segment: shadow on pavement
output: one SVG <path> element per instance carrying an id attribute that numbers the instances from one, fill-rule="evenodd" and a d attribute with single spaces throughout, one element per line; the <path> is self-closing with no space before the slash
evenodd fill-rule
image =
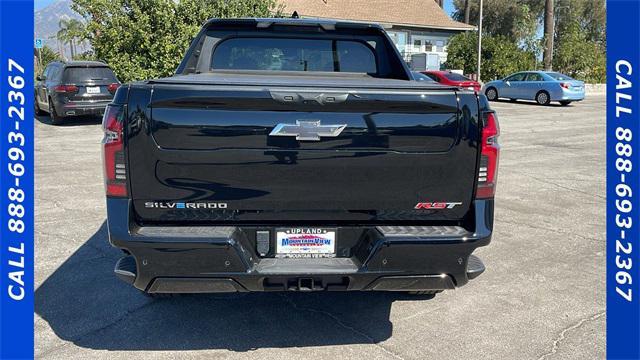
<path id="1" fill-rule="evenodd" d="M 320 292 L 316 293 L 247 293 L 223 295 L 188 295 L 164 299 L 150 299 L 113 276 L 113 267 L 121 252 L 108 244 L 106 226 L 103 222 L 99 230 L 68 259 L 35 291 L 35 310 L 50 326 L 58 337 L 82 347 L 113 350 L 171 350 L 224 349 L 244 351 L 260 348 L 317 346 L 381 342 L 392 335 L 392 325 L 389 319 L 391 304 L 396 300 L 422 300 L 427 299 L 402 294 L 365 292 L 359 293 Z"/>
<path id="2" fill-rule="evenodd" d="M 498 99 L 491 102 L 505 103 L 509 103 L 523 105 L 538 106 L 543 108 L 546 107 L 573 107 L 575 102 L 573 102 L 568 105 L 564 106 L 557 102 L 550 102 L 549 104 L 545 105 L 541 105 L 536 102 L 532 100 L 519 100 L 513 101 L 505 99 Z"/>

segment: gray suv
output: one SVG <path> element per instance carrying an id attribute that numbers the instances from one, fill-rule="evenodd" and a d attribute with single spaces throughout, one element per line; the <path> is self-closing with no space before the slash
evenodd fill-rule
<path id="1" fill-rule="evenodd" d="M 100 116 L 104 113 L 106 105 L 111 101 L 120 83 L 112 70 L 104 62 L 88 61 L 71 61 L 69 62 L 53 62 L 48 65 L 42 75 L 37 77 L 35 87 L 35 111 L 37 115 L 43 115 L 49 113 L 53 124 L 61 124 L 65 118 L 73 116 L 90 115 Z"/>

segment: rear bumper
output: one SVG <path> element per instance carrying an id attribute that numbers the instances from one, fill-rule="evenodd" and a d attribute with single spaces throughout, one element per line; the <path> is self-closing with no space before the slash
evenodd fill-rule
<path id="1" fill-rule="evenodd" d="M 485 270 L 482 262 L 471 254 L 478 247 L 487 245 L 490 241 L 493 218 L 493 201 L 476 201 L 474 208 L 475 232 L 452 226 L 352 226 L 338 227 L 338 241 L 347 241 L 350 245 L 339 250 L 336 258 L 288 259 L 258 256 L 256 249 L 255 230 L 270 230 L 270 226 L 210 226 L 138 227 L 134 223 L 129 199 L 107 198 L 109 238 L 113 246 L 124 249 L 131 254 L 118 261 L 115 271 L 120 278 L 141 290 L 153 293 L 183 293 L 298 290 L 359 290 L 404 291 L 444 290 L 462 286 Z"/>
<path id="2" fill-rule="evenodd" d="M 563 91 L 557 96 L 557 99 L 553 99 L 551 100 L 560 101 L 579 101 L 584 100 L 585 96 L 584 92 Z"/>
<path id="3" fill-rule="evenodd" d="M 75 116 L 102 115 L 104 114 L 106 107 L 110 102 L 110 100 L 105 101 L 86 103 L 73 102 L 71 103 L 64 103 L 57 107 L 56 109 L 60 116 Z"/>

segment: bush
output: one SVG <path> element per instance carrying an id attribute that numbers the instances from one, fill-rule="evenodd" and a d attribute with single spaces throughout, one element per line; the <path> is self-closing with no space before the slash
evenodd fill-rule
<path id="1" fill-rule="evenodd" d="M 61 60 L 61 55 L 56 52 L 46 45 L 39 49 L 40 53 L 38 56 L 38 50 L 36 50 L 35 54 L 41 62 L 36 70 L 36 75 L 41 75 L 48 64 L 55 61 Z"/>
<path id="2" fill-rule="evenodd" d="M 595 42 L 588 41 L 584 33 L 577 22 L 573 21 L 570 25 L 565 28 L 563 32 L 559 33 L 556 40 L 553 62 L 553 66 L 554 70 L 568 75 L 580 80 L 590 83 L 602 83 L 606 82 L 606 54 L 601 45 Z"/>
<path id="3" fill-rule="evenodd" d="M 174 72 L 191 42 L 204 22 L 210 18 L 239 17 L 263 17 L 271 15 L 276 6 L 276 0 L 183 0 L 179 1 L 169 0 L 73 0 L 72 8 L 86 19 L 86 35 L 93 48 L 95 58 L 105 61 L 113 68 L 118 78 L 124 82 L 168 76 Z"/>
<path id="4" fill-rule="evenodd" d="M 481 79 L 487 81 L 499 78 L 503 78 L 512 73 L 525 70 L 531 70 L 535 69 L 537 65 L 535 52 L 526 50 L 518 47 L 515 41 L 503 36 L 485 36 L 482 40 Z M 477 55 L 477 32 L 466 32 L 455 36 L 449 41 L 447 62 L 444 64 L 446 68 L 453 69 L 463 69 L 465 74 L 469 74 L 476 73 Z"/>

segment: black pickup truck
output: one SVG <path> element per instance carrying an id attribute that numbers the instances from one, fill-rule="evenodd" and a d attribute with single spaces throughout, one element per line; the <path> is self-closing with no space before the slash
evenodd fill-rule
<path id="1" fill-rule="evenodd" d="M 126 282 L 149 294 L 210 292 L 352 290 L 401 291 L 430 294 L 464 285 L 484 271 L 484 266 L 472 251 L 491 242 L 499 147 L 497 119 L 483 95 L 434 83 L 413 81 L 412 74 L 381 26 L 360 23 L 291 19 L 214 19 L 206 23 L 191 45 L 174 76 L 122 85 L 105 112 L 103 148 L 110 243 L 126 253 L 115 265 L 115 273 Z"/>

